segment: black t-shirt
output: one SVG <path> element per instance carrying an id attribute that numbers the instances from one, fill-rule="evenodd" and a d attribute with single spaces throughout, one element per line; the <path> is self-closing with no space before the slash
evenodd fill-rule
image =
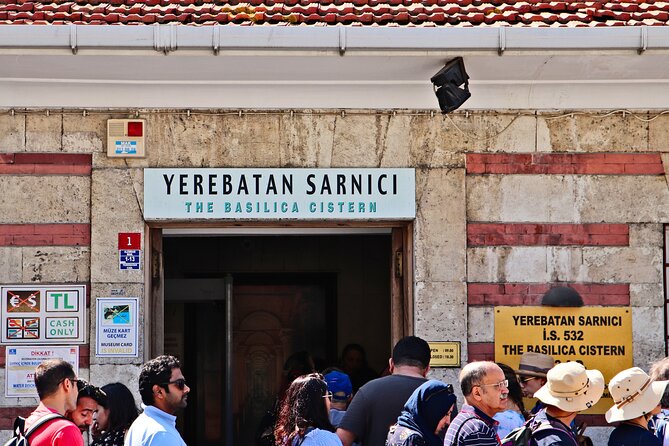
<path id="1" fill-rule="evenodd" d="M 392 375 L 370 381 L 358 390 L 338 427 L 353 432 L 362 446 L 384 446 L 390 426 L 396 423 L 404 405 L 415 389 L 424 383 L 427 379 L 400 375 Z"/>
<path id="2" fill-rule="evenodd" d="M 626 423 L 622 423 L 614 429 L 609 438 L 608 446 L 662 446 L 662 441 L 660 440 L 648 430 L 637 425 Z"/>

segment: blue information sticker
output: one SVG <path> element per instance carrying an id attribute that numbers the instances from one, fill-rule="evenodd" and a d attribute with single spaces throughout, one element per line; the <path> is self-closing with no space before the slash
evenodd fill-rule
<path id="1" fill-rule="evenodd" d="M 115 141 L 115 154 L 137 154 L 137 141 Z"/>
<path id="2" fill-rule="evenodd" d="M 130 269 L 139 270 L 140 266 L 141 250 L 119 250 L 119 262 L 120 270 L 126 270 Z"/>

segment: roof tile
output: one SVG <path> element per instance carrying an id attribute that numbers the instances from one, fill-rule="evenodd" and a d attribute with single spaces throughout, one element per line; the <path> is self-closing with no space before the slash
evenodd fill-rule
<path id="1" fill-rule="evenodd" d="M 422 27 L 446 26 L 457 27 L 486 26 L 555 27 L 669 25 L 669 2 L 603 1 L 565 1 L 527 0 L 522 1 L 474 0 L 277 0 L 217 1 L 195 0 L 85 0 L 63 1 L 8 0 L 4 3 L 0 0 L 0 21 L 5 24 L 37 23 L 42 24 L 129 24 L 178 23 L 194 25 L 235 24 L 246 26 L 257 25 L 289 25 L 307 24 L 317 26 L 344 25 L 351 26 Z"/>

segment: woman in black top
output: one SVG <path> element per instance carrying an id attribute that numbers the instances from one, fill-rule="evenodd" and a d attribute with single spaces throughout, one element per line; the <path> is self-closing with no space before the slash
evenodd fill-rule
<path id="1" fill-rule="evenodd" d="M 138 415 L 138 410 L 133 396 L 129 389 L 121 383 L 112 383 L 106 385 L 101 388 L 107 395 L 106 407 L 99 406 L 97 417 L 92 429 L 93 441 L 90 446 L 123 446 L 125 434 L 132 423 Z"/>

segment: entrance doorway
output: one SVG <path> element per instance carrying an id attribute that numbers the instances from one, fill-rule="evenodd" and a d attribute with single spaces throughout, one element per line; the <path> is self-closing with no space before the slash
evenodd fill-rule
<path id="1" fill-rule="evenodd" d="M 391 346 L 391 300 L 393 256 L 391 231 L 372 234 L 273 236 L 163 236 L 162 243 L 164 274 L 164 351 L 182 359 L 184 372 L 192 388 L 187 409 L 180 418 L 180 429 L 187 444 L 210 445 L 252 445 L 263 415 L 273 406 L 280 389 L 285 361 L 293 352 L 308 351 L 314 359 L 318 370 L 338 364 L 339 355 L 345 344 L 356 343 L 365 347 L 370 367 L 380 374 L 386 364 Z"/>

